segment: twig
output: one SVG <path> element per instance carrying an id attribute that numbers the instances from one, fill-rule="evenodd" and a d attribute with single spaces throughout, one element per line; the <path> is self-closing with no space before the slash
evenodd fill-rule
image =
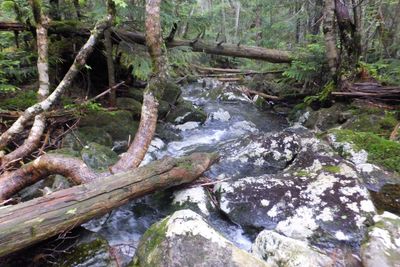
<path id="1" fill-rule="evenodd" d="M 400 121 L 395 127 L 390 136 L 390 140 L 394 141 L 395 140 L 396 140 L 398 133 L 398 132 L 400 128 Z"/>
<path id="2" fill-rule="evenodd" d="M 86 104 L 96 100 L 101 97 L 107 94 L 112 90 L 116 89 L 122 85 L 125 84 L 125 81 L 123 81 L 109 88 L 103 92 L 96 96 L 90 99 L 85 101 L 84 104 Z"/>

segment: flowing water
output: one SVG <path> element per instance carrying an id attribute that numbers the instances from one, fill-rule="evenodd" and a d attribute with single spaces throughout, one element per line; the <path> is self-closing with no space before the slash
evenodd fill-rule
<path id="1" fill-rule="evenodd" d="M 189 122 L 179 125 L 167 124 L 163 125 L 164 130 L 169 132 L 170 140 L 161 140 L 158 136 L 154 139 L 143 164 L 167 156 L 177 157 L 195 152 L 218 152 L 223 159 L 229 159 L 235 152 L 229 145 L 250 135 L 255 135 L 273 131 L 278 131 L 288 126 L 285 117 L 272 112 L 259 109 L 254 105 L 253 100 L 239 93 L 234 93 L 234 86 L 219 83 L 212 80 L 204 80 L 204 81 L 186 86 L 182 90 L 183 98 L 202 108 L 208 115 L 206 122 L 201 125 L 195 122 Z M 172 212 L 169 208 L 173 198 L 172 194 L 167 192 L 161 192 L 150 196 L 135 200 L 103 217 L 91 221 L 84 225 L 87 229 L 98 232 L 108 240 L 111 246 L 119 248 L 124 255 L 132 256 L 142 235 L 151 225 Z M 238 164 L 233 160 L 221 160 L 221 162 L 215 165 L 206 173 L 207 177 L 214 179 L 224 177 L 237 177 L 275 171 L 272 165 L 268 170 L 259 168 L 255 165 L 251 166 L 243 166 Z M 226 220 L 221 216 L 215 214 L 210 217 L 210 223 L 230 240 L 240 247 L 249 250 L 252 241 L 244 234 L 240 227 Z"/>

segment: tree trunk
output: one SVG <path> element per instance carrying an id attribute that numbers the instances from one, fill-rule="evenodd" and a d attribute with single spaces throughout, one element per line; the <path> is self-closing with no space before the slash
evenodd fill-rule
<path id="1" fill-rule="evenodd" d="M 163 46 L 163 40 L 161 32 L 160 15 L 160 8 L 161 0 L 146 0 L 146 17 L 145 21 L 146 31 L 146 41 L 153 66 L 153 74 L 149 81 L 144 93 L 140 122 L 139 127 L 133 142 L 126 153 L 121 158 L 110 170 L 114 173 L 120 172 L 129 169 L 138 167 L 143 159 L 154 135 L 157 123 L 159 99 L 163 93 L 168 74 L 167 71 L 168 63 Z"/>
<path id="2" fill-rule="evenodd" d="M 193 181 L 201 175 L 216 159 L 215 154 L 197 153 L 180 159 L 166 158 L 160 161 L 153 162 L 146 166 L 121 174 L 109 176 L 102 179 L 98 179 L 90 183 L 55 192 L 43 197 L 12 206 L 8 206 L 0 208 L 0 256 L 6 255 L 71 229 L 95 217 L 103 215 L 115 208 L 127 203 L 130 199 L 137 198 L 155 191 Z"/>
<path id="3" fill-rule="evenodd" d="M 14 137 L 22 132 L 27 122 L 31 120 L 35 116 L 40 114 L 44 111 L 48 110 L 53 106 L 56 101 L 64 92 L 71 84 L 73 80 L 81 68 L 85 65 L 88 55 L 92 52 L 97 41 L 99 37 L 107 27 L 108 24 L 107 21 L 102 21 L 97 23 L 90 36 L 88 40 L 79 52 L 70 68 L 67 73 L 54 91 L 44 100 L 26 109 L 21 117 L 18 118 L 8 130 L 1 134 L 0 139 L 0 149 L 3 149 Z"/>
<path id="4" fill-rule="evenodd" d="M 335 8 L 335 0 L 325 0 L 324 13 L 324 25 L 323 27 L 325 40 L 326 52 L 327 59 L 330 70 L 332 76 L 335 81 L 337 80 L 337 74 L 339 57 L 338 52 L 336 46 L 336 41 L 334 28 Z"/>

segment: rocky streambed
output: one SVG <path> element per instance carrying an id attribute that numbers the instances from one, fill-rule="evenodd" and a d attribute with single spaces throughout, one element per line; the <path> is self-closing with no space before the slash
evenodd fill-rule
<path id="1" fill-rule="evenodd" d="M 343 117 L 328 111 L 329 116 L 324 118 L 307 110 L 299 112 L 295 123 L 287 123 L 287 117 L 262 108 L 270 104 L 257 98 L 252 99 L 241 93 L 237 86 L 206 79 L 183 87 L 181 96 L 177 90 L 161 103 L 161 111 L 164 121 L 159 124 L 156 135 L 142 165 L 165 156 L 177 157 L 196 151 L 219 152 L 221 160 L 209 170 L 199 184 L 158 193 L 133 201 L 101 218 L 95 219 L 85 224 L 82 236 L 68 253 L 57 260 L 58 265 L 69 266 L 400 266 L 400 217 L 395 214 L 400 212 L 396 203 L 400 202 L 396 189 L 399 181 L 398 176 L 370 163 L 367 152 L 356 148 L 351 143 L 343 141 L 334 131 L 321 135 L 318 130 L 331 127 L 332 115 L 337 121 Z M 82 140 L 89 140 L 79 154 L 91 167 L 102 168 L 113 163 L 126 145 L 123 137 L 135 130 L 123 110 L 119 118 L 126 116 L 126 133 L 114 133 L 116 125 L 105 124 L 101 129 L 86 118 L 86 128 L 78 133 Z M 378 211 L 377 199 L 382 201 L 381 188 L 389 187 L 385 192 L 384 200 L 391 199 L 390 206 L 393 213 Z M 64 146 L 72 149 L 78 145 L 70 135 Z M 141 97 L 134 95 L 139 103 Z"/>

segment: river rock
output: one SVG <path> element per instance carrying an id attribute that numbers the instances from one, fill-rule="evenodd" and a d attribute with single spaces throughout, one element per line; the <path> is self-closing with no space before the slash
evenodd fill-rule
<path id="1" fill-rule="evenodd" d="M 172 205 L 175 210 L 182 209 L 189 209 L 194 211 L 205 216 L 209 216 L 211 211 L 215 210 L 215 205 L 210 201 L 209 196 L 206 191 L 202 186 L 197 186 L 199 187 L 187 188 L 183 189 L 174 191 L 173 195 L 174 197 Z"/>
<path id="2" fill-rule="evenodd" d="M 245 251 L 238 248 L 207 224 L 201 216 L 190 210 L 180 210 L 150 227 L 143 236 L 140 242 L 133 261 L 129 266 L 154 267 L 176 267 L 181 266 L 214 267 L 219 267 L 224 266 L 228 267 L 240 266 L 247 267 L 268 266 L 268 265 Z"/>
<path id="3" fill-rule="evenodd" d="M 330 147 L 314 137 L 310 132 L 303 127 L 286 129 L 294 132 L 299 137 L 297 152 L 293 150 L 288 166 L 280 174 L 266 174 L 254 177 L 246 177 L 231 181 L 226 181 L 215 187 L 220 194 L 220 208 L 231 220 L 244 227 L 250 232 L 256 232 L 262 229 L 274 229 L 278 232 L 288 237 L 303 240 L 310 239 L 313 244 L 326 245 L 333 242 L 347 243 L 351 246 L 356 245 L 364 238 L 368 223 L 375 214 L 375 209 L 368 192 L 361 182 L 361 177 L 353 165 L 334 154 Z M 264 156 L 274 152 L 266 149 L 259 155 L 260 160 Z M 281 135 L 270 135 L 272 141 L 279 142 L 273 138 Z"/>
<path id="4" fill-rule="evenodd" d="M 263 230 L 257 237 L 252 247 L 252 254 L 266 261 L 271 266 L 300 267 L 319 267 L 334 266 L 334 261 L 328 256 L 316 248 L 309 245 L 307 241 L 298 240 L 284 236 L 270 230 Z"/>
<path id="5" fill-rule="evenodd" d="M 169 113 L 166 118 L 167 121 L 173 123 L 181 124 L 185 123 L 189 121 L 196 121 L 201 123 L 205 122 L 207 118 L 207 114 L 202 110 L 199 108 L 194 107 L 192 103 L 188 101 L 183 101 L 177 104 Z"/>
<path id="6" fill-rule="evenodd" d="M 362 247 L 361 252 L 362 262 L 365 267 L 393 267 L 400 266 L 400 217 L 385 211 L 382 215 L 377 215 L 374 217 L 375 225 L 370 228 L 368 232 L 368 237 Z"/>

